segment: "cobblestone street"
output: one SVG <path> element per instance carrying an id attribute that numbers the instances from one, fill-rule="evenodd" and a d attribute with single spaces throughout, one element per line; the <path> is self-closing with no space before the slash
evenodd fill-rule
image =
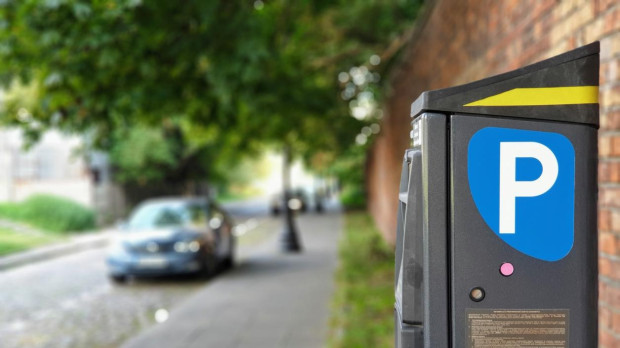
<path id="1" fill-rule="evenodd" d="M 166 312 L 172 307 L 208 284 L 206 280 L 191 276 L 133 280 L 127 285 L 115 285 L 107 278 L 104 260 L 105 250 L 100 248 L 74 254 L 44 262 L 36 263 L 0 272 L 0 338 L 0 348 L 35 347 L 79 348 L 86 347 L 99 348 L 116 347 L 139 332 L 157 323 L 155 319 L 155 312 L 162 309 Z M 251 229 L 239 238 L 238 258 L 240 264 L 252 247 L 277 233 L 280 220 L 263 217 L 258 219 L 252 219 Z"/>

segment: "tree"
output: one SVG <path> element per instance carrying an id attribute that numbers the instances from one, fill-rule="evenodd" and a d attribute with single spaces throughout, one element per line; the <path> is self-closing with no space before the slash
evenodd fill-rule
<path id="1" fill-rule="evenodd" d="M 191 0 L 182 2 L 126 0 L 8 0 L 0 4 L 0 81 L 6 89 L 29 89 L 29 99 L 15 98 L 6 100 L 2 112 L 3 122 L 22 126 L 34 141 L 44 129 L 51 127 L 88 134 L 94 146 L 108 151 L 123 146 L 116 143 L 127 138 L 115 136 L 141 125 L 169 132 L 172 124 L 180 132 L 188 153 L 207 148 L 212 149 L 208 162 L 220 151 L 227 152 L 228 158 L 252 150 L 259 143 L 286 144 L 309 160 L 314 154 L 327 152 L 338 153 L 349 147 L 363 123 L 346 116 L 347 104 L 342 102 L 338 92 L 341 87 L 336 77 L 339 72 L 365 61 L 373 54 L 383 55 L 411 24 L 419 5 L 415 2 L 399 0 L 377 1 L 239 1 Z"/>

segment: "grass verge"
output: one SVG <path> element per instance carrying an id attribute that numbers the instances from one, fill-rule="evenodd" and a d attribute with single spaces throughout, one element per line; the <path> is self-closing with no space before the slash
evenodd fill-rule
<path id="1" fill-rule="evenodd" d="M 393 347 L 393 310 L 394 298 L 393 280 L 394 252 L 383 240 L 370 217 L 367 213 L 353 212 L 345 215 L 345 228 L 339 251 L 340 263 L 336 276 L 336 292 L 332 300 L 332 309 L 329 346 L 334 348 L 347 347 Z"/>
<path id="2" fill-rule="evenodd" d="M 92 210 L 70 200 L 59 197 L 48 195 L 35 195 L 20 203 L 6 203 L 0 204 L 0 218 L 21 222 L 42 230 L 63 233 L 89 230 L 95 228 L 95 215 Z"/>
<path id="3" fill-rule="evenodd" d="M 0 256 L 3 256 L 12 253 L 51 243 L 62 240 L 62 238 L 58 236 L 46 235 L 36 235 L 19 233 L 6 229 L 0 228 Z"/>

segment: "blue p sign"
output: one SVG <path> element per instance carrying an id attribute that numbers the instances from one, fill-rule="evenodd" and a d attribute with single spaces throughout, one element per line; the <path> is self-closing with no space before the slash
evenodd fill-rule
<path id="1" fill-rule="evenodd" d="M 574 240 L 574 215 L 575 155 L 573 146 L 565 136 L 555 133 L 490 127 L 482 129 L 473 135 L 468 145 L 468 178 L 473 199 L 482 217 L 496 235 L 513 248 L 532 257 L 547 261 L 557 261 L 566 256 L 572 248 Z"/>

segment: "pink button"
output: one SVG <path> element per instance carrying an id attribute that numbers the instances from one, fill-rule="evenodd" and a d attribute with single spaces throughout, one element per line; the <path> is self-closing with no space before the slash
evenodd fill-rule
<path id="1" fill-rule="evenodd" d="M 503 263 L 500 268 L 500 272 L 502 275 L 507 277 L 510 276 L 514 273 L 514 266 L 510 263 Z"/>

